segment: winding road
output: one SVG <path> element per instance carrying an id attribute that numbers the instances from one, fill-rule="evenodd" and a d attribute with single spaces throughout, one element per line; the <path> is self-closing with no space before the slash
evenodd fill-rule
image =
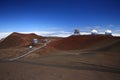
<path id="1" fill-rule="evenodd" d="M 50 67 L 65 68 L 69 69 L 82 70 L 88 70 L 95 71 L 104 72 L 115 73 L 120 74 L 120 68 L 114 68 L 116 67 L 112 68 L 114 67 L 104 66 L 93 64 L 81 62 L 76 62 L 80 64 L 81 65 L 74 65 L 76 64 L 72 65 L 60 64 L 50 63 L 46 63 L 38 62 L 40 63 L 34 62 L 25 61 L 17 60 L 24 57 L 30 54 L 35 51 L 43 48 L 47 46 L 47 43 L 46 43 L 41 46 L 37 48 L 35 48 L 28 52 L 20 56 L 13 58 L 9 59 L 6 61 L 0 61 L 1 63 L 4 62 L 11 62 L 20 63 L 24 63 L 33 65 L 37 65 Z M 67 54 L 65 55 L 53 55 L 52 57 L 61 56 L 75 56 L 71 54 L 72 55 L 68 54 L 70 55 Z M 47 57 L 42 57 L 45 58 L 50 57 L 52 56 L 45 56 Z M 76 63 L 75 61 L 74 63 Z"/>
<path id="2" fill-rule="evenodd" d="M 26 56 L 39 49 L 45 48 L 44 47 L 48 44 L 46 43 L 41 46 L 30 51 L 20 56 L 13 58 L 7 60 L 9 61 L 13 61 L 17 60 Z"/>

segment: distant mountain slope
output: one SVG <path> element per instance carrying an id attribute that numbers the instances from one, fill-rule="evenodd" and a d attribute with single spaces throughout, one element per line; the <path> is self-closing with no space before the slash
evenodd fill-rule
<path id="1" fill-rule="evenodd" d="M 29 34 L 23 34 L 15 32 L 11 34 L 7 37 L 1 42 L 0 43 L 0 48 L 4 48 L 15 47 L 25 46 L 29 45 L 33 43 L 33 40 L 34 38 L 41 39 L 45 37 L 39 36 L 33 33 Z"/>
<path id="2" fill-rule="evenodd" d="M 120 38 L 119 37 L 115 37 L 106 35 L 80 35 L 76 36 L 72 35 L 74 36 L 70 36 L 66 38 L 56 41 L 50 43 L 49 46 L 51 46 L 57 49 L 62 50 L 72 50 L 85 49 L 94 48 L 98 47 L 98 48 L 102 46 L 108 45 L 109 44 L 113 41 L 120 40 Z"/>

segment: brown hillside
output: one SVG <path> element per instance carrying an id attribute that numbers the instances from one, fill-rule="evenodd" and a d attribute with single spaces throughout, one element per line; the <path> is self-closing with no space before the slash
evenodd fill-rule
<path id="1" fill-rule="evenodd" d="M 70 36 L 66 38 L 56 41 L 50 43 L 49 46 L 51 46 L 57 49 L 62 50 L 72 50 L 83 49 L 87 49 L 93 47 L 98 47 L 102 45 L 105 45 L 112 42 L 113 41 L 120 40 L 120 38 L 111 36 L 106 36 L 108 35 L 104 36 L 106 35 L 82 35 L 76 36 L 72 35 L 74 36 Z"/>
<path id="2" fill-rule="evenodd" d="M 23 34 L 15 32 L 11 34 L 0 43 L 0 48 L 4 48 L 15 47 L 25 46 L 29 45 L 33 43 L 33 39 L 35 38 L 40 39 L 44 38 L 33 33 L 29 34 Z"/>
<path id="3" fill-rule="evenodd" d="M 118 41 L 114 41 L 114 43 L 107 46 L 102 47 L 96 50 L 97 51 L 103 51 L 107 52 L 105 51 L 116 52 L 120 52 L 120 38 Z"/>

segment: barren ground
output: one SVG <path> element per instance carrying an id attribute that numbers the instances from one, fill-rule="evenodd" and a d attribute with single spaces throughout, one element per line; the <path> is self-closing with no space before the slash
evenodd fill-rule
<path id="1" fill-rule="evenodd" d="M 59 52 L 54 52 L 50 54 L 42 55 L 38 57 L 36 57 L 34 53 L 30 55 L 16 61 L 11 62 L 9 61 L 0 61 L 0 80 L 74 80 L 72 79 L 81 80 L 120 80 L 120 68 L 119 61 L 120 61 L 119 57 L 119 53 L 113 53 L 115 54 L 109 53 L 91 52 L 70 51 L 57 51 Z"/>
<path id="2" fill-rule="evenodd" d="M 116 38 L 103 36 L 102 40 L 101 37 L 89 36 L 90 38 L 83 36 L 79 36 L 79 38 L 76 36 L 72 36 L 67 38 L 66 38 L 51 42 L 50 45 L 46 46 L 45 47 L 35 51 L 28 55 L 13 61 L 8 61 L 9 59 L 17 57 L 22 55 L 32 50 L 28 49 L 30 48 L 24 47 L 5 48 L 0 49 L 0 80 L 75 80 L 120 80 L 120 38 Z M 82 45 L 84 41 L 84 48 L 82 48 L 81 43 Z M 42 46 L 40 45 L 36 46 L 38 47 Z M 95 43 L 94 45 L 93 47 L 93 43 Z M 35 46 L 33 49 L 36 48 Z M 85 42 L 88 41 L 88 43 Z M 77 43 L 76 41 L 77 38 Z M 101 42 L 96 42 L 99 41 Z M 90 43 L 89 41 L 90 39 Z"/>

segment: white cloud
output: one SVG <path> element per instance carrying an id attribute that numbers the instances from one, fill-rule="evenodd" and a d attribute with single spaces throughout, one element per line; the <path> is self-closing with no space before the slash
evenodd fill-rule
<path id="1" fill-rule="evenodd" d="M 12 33 L 13 32 L 0 32 L 0 39 L 7 37 L 8 35 Z"/>
<path id="2" fill-rule="evenodd" d="M 43 31 L 39 32 L 35 32 L 36 34 L 44 36 L 52 36 L 65 37 L 69 36 L 73 33 L 70 32 L 60 31 Z"/>
<path id="3" fill-rule="evenodd" d="M 63 37 L 67 37 L 73 34 L 73 32 L 61 31 L 33 31 L 31 32 L 19 32 L 22 33 L 26 33 L 24 34 L 32 33 L 36 33 L 37 35 L 46 36 L 54 36 Z M 7 37 L 8 35 L 12 33 L 13 32 L 0 32 L 0 39 L 3 38 Z M 90 35 L 92 33 L 89 31 L 84 31 L 86 32 L 83 31 L 79 33 L 82 35 Z M 120 36 L 120 34 L 117 30 L 118 33 L 113 33 L 113 36 Z M 105 32 L 104 31 L 100 31 L 100 32 L 97 33 L 99 34 L 104 34 Z M 113 32 L 115 32 L 114 30 Z"/>
<path id="4" fill-rule="evenodd" d="M 70 32 L 62 31 L 34 31 L 30 32 L 18 32 L 21 33 L 27 34 L 30 33 L 34 33 L 38 35 L 45 36 L 52 36 L 65 37 L 69 36 L 73 33 Z M 0 39 L 4 38 L 11 34 L 13 32 L 1 32 L 0 35 Z"/>
<path id="5" fill-rule="evenodd" d="M 116 34 L 118 33 L 114 34 L 111 35 L 115 36 L 119 36 L 120 38 L 120 34 Z"/>
<path id="6" fill-rule="evenodd" d="M 92 33 L 88 32 L 81 32 L 80 35 L 90 35 Z"/>

